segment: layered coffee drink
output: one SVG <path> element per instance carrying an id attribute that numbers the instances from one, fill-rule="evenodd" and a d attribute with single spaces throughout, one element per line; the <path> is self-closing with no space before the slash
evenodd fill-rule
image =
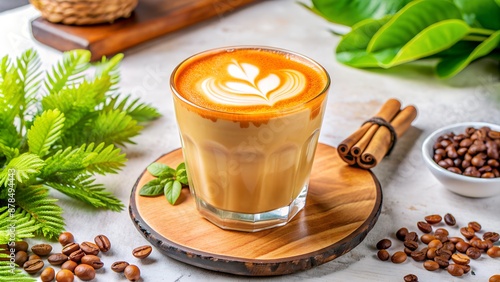
<path id="1" fill-rule="evenodd" d="M 317 63 L 301 55 L 282 50 L 265 47 L 236 47 L 211 50 L 192 56 L 180 64 L 173 72 L 171 80 L 175 108 L 191 192 L 202 215 L 222 228 L 246 231 L 256 231 L 285 224 L 304 207 L 310 174 L 325 107 L 327 93 L 330 81 L 327 72 Z"/>

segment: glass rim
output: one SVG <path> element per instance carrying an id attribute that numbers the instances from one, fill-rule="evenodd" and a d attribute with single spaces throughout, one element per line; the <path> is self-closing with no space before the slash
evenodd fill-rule
<path id="1" fill-rule="evenodd" d="M 197 104 L 182 96 L 176 88 L 174 83 L 175 77 L 180 67 L 190 60 L 199 56 L 211 53 L 218 53 L 224 51 L 230 50 L 259 49 L 269 51 L 274 51 L 295 56 L 310 63 L 318 68 L 326 77 L 326 83 L 322 90 L 317 94 L 305 102 L 289 108 L 279 109 L 266 113 L 283 113 L 294 112 L 298 109 L 302 109 L 306 105 L 314 101 L 323 95 L 326 94 L 331 84 L 331 79 L 328 72 L 321 64 L 309 57 L 299 53 L 281 48 L 259 45 L 236 45 L 232 46 L 220 47 L 205 50 L 194 54 L 181 61 L 173 70 L 170 76 L 170 88 L 175 96 L 181 101 L 186 104 L 197 109 L 204 111 L 223 114 L 228 114 L 242 116 L 262 115 L 262 113 L 253 113 L 229 111 L 224 111 L 208 108 Z"/>

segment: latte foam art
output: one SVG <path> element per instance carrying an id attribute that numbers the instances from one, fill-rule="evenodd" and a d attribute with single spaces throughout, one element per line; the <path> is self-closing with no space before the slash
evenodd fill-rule
<path id="1" fill-rule="evenodd" d="M 267 105 L 271 106 L 279 101 L 291 98 L 302 93 L 306 84 L 306 79 L 305 75 L 298 71 L 291 69 L 284 69 L 276 70 L 263 77 L 258 77 L 261 73 L 260 69 L 256 66 L 249 63 L 239 62 L 233 59 L 231 63 L 227 66 L 228 77 L 208 77 L 201 82 L 201 88 L 206 97 L 216 103 L 235 106 L 244 105 Z"/>

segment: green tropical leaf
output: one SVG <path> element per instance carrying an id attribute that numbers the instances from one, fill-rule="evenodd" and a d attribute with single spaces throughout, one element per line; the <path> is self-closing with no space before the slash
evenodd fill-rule
<path id="1" fill-rule="evenodd" d="M 26 110 L 32 106 L 37 100 L 36 95 L 40 87 L 41 82 L 40 77 L 42 72 L 40 70 L 41 62 L 37 51 L 31 49 L 27 49 L 17 60 L 17 69 L 19 74 L 20 82 L 23 88 L 24 95 L 23 95 L 25 107 L 23 110 Z"/>
<path id="2" fill-rule="evenodd" d="M 142 196 L 156 196 L 160 195 L 164 193 L 164 185 L 161 184 L 161 179 L 157 178 L 155 178 L 147 183 L 140 189 L 139 194 Z"/>
<path id="3" fill-rule="evenodd" d="M 490 36 L 489 38 L 482 42 L 468 54 L 464 54 L 453 56 L 446 57 L 441 61 L 437 64 L 436 70 L 439 77 L 443 78 L 447 78 L 451 77 L 455 75 L 462 70 L 473 61 L 479 58 L 483 57 L 487 55 L 497 47 L 500 46 L 500 30 Z"/>
<path id="4" fill-rule="evenodd" d="M 480 27 L 488 29 L 496 30 L 500 30 L 500 6 L 493 0 L 452 0 L 460 9 L 464 19 L 468 24 L 474 27 Z"/>
<path id="5" fill-rule="evenodd" d="M 64 52 L 62 61 L 60 61 L 57 65 L 53 67 L 51 73 L 48 73 L 47 78 L 44 84 L 48 93 L 56 93 L 69 85 L 76 82 L 84 77 L 83 72 L 90 66 L 89 62 L 90 62 L 91 55 L 90 51 L 86 50 L 74 50 L 70 51 Z"/>
<path id="6" fill-rule="evenodd" d="M 336 23 L 349 26 L 352 26 L 366 19 L 372 18 L 373 19 L 378 19 L 390 14 L 394 14 L 412 0 L 372 0 L 368 1 L 364 0 L 312 0 L 312 5 L 310 8 L 304 4 L 303 5 L 315 13 L 321 16 L 327 20 Z"/>
<path id="7" fill-rule="evenodd" d="M 44 161 L 38 156 L 34 154 L 27 153 L 23 153 L 9 161 L 4 169 L 0 173 L 0 186 L 9 181 L 10 174 L 12 174 L 15 180 L 20 183 L 24 181 L 29 179 L 40 172 L 40 170 L 44 165 Z"/>
<path id="8" fill-rule="evenodd" d="M 28 143 L 30 152 L 36 154 L 41 157 L 45 156 L 49 151 L 51 145 L 58 141 L 60 137 L 62 132 L 61 130 L 64 126 L 64 120 L 65 122 L 64 114 L 59 111 L 60 110 L 54 109 L 56 110 L 50 110 L 44 111 L 41 115 L 36 117 L 31 128 L 28 131 L 27 135 L 28 139 Z"/>

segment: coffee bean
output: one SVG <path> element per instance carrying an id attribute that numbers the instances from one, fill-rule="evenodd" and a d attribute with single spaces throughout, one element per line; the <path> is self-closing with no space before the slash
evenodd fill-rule
<path id="1" fill-rule="evenodd" d="M 449 250 L 444 248 L 441 248 L 436 250 L 436 256 L 439 256 L 445 258 L 447 260 L 449 260 L 451 257 L 453 253 Z"/>
<path id="2" fill-rule="evenodd" d="M 396 232 L 396 236 L 398 240 L 403 241 L 405 240 L 405 237 L 409 231 L 408 230 L 407 228 L 403 227 L 401 228 Z"/>
<path id="3" fill-rule="evenodd" d="M 490 240 L 491 242 L 495 242 L 499 241 L 500 237 L 500 235 L 498 233 L 494 232 L 485 232 L 483 235 L 483 239 L 486 240 Z"/>
<path id="4" fill-rule="evenodd" d="M 425 244 L 427 244 L 431 241 L 435 239 L 435 236 L 430 234 L 424 234 L 420 237 L 420 241 Z"/>
<path id="5" fill-rule="evenodd" d="M 124 270 L 124 274 L 126 278 L 130 281 L 138 281 L 140 278 L 140 269 L 135 265 L 131 264 L 127 266 L 126 267 Z"/>
<path id="6" fill-rule="evenodd" d="M 443 243 L 447 242 L 448 240 L 449 242 L 448 236 L 444 234 L 441 234 L 437 233 L 439 234 L 434 234 L 435 238 Z"/>
<path id="7" fill-rule="evenodd" d="M 96 274 L 94 268 L 89 265 L 85 264 L 79 264 L 74 270 L 74 274 L 80 279 L 84 281 L 88 281 L 94 279 Z"/>
<path id="8" fill-rule="evenodd" d="M 64 246 L 68 245 L 69 243 L 73 243 L 74 241 L 74 237 L 72 233 L 68 232 L 64 232 L 60 234 L 58 239 L 61 245 Z"/>
<path id="9" fill-rule="evenodd" d="M 448 273 L 452 275 L 453 276 L 459 277 L 463 275 L 464 274 L 464 270 L 463 268 L 458 266 L 454 264 L 449 264 L 447 268 Z"/>
<path id="10" fill-rule="evenodd" d="M 491 240 L 487 239 L 483 241 L 486 243 L 487 248 L 484 250 L 487 250 L 495 245 L 493 243 Z"/>
<path id="11" fill-rule="evenodd" d="M 24 251 L 19 251 L 15 253 L 15 262 L 18 266 L 22 266 L 28 259 L 28 256 L 26 252 Z"/>
<path id="12" fill-rule="evenodd" d="M 415 261 L 424 261 L 426 258 L 426 254 L 427 250 L 423 251 L 422 249 L 421 251 L 415 250 L 416 251 L 412 251 L 410 255 Z"/>
<path id="13" fill-rule="evenodd" d="M 86 255 L 81 258 L 81 263 L 83 264 L 87 264 L 91 266 L 95 269 L 99 269 L 103 267 L 104 264 L 103 263 L 98 256 L 92 255 Z"/>
<path id="14" fill-rule="evenodd" d="M 80 248 L 79 244 L 72 242 L 67 244 L 62 248 L 62 253 L 69 256 L 72 253 L 78 250 L 80 250 Z"/>
<path id="15" fill-rule="evenodd" d="M 408 249 L 410 248 L 405 247 L 403 251 L 404 251 L 404 253 L 408 256 L 410 256 L 413 251 L 414 250 Z"/>
<path id="16" fill-rule="evenodd" d="M 142 246 L 135 248 L 132 252 L 133 256 L 140 259 L 143 259 L 149 256 L 152 251 L 152 247 L 148 245 L 144 245 L 146 246 Z"/>
<path id="17" fill-rule="evenodd" d="M 80 249 L 77 250 L 71 253 L 68 257 L 69 259 L 78 263 L 80 262 L 82 258 L 87 254 Z"/>
<path id="18" fill-rule="evenodd" d="M 43 268 L 44 264 L 42 260 L 40 259 L 32 259 L 34 260 L 29 260 L 24 263 L 23 266 L 24 270 L 28 273 L 30 274 L 34 274 L 41 270 Z"/>
<path id="19" fill-rule="evenodd" d="M 396 264 L 403 263 L 405 260 L 406 262 L 407 257 L 406 253 L 405 253 L 401 251 L 396 251 L 391 257 L 391 261 L 394 263 L 398 263 Z"/>
<path id="20" fill-rule="evenodd" d="M 481 255 L 481 251 L 478 249 L 474 247 L 469 247 L 466 252 L 466 255 L 470 257 L 472 259 L 478 259 Z"/>
<path id="21" fill-rule="evenodd" d="M 428 243 L 428 247 L 430 248 L 434 248 L 438 249 L 442 247 L 443 245 L 443 244 L 440 240 L 436 239 L 432 240 L 432 241 Z"/>
<path id="22" fill-rule="evenodd" d="M 100 250 L 100 251 L 105 252 L 109 251 L 111 247 L 111 244 L 108 238 L 104 235 L 98 235 L 93 239 Z"/>
<path id="23" fill-rule="evenodd" d="M 479 232 L 481 229 L 482 228 L 480 224 L 476 222 L 469 222 L 468 225 L 468 227 L 472 229 L 476 232 Z"/>
<path id="24" fill-rule="evenodd" d="M 383 249 L 377 252 L 377 256 L 380 260 L 385 261 L 387 261 L 390 257 L 390 255 L 387 250 Z M 122 272 L 125 266 L 126 268 L 126 265 L 124 265 L 123 269 L 119 266 L 121 265 L 117 265 L 116 267 L 119 271 L 121 268 Z M 113 265 L 112 268 L 115 272 L 120 272 L 113 269 Z M 122 263 L 124 262 L 119 262 Z M 127 264 L 128 266 L 128 263 Z"/>
<path id="25" fill-rule="evenodd" d="M 100 250 L 98 246 L 96 244 L 89 242 L 82 242 L 80 245 L 80 249 L 88 255 L 96 255 L 98 254 Z"/>
<path id="26" fill-rule="evenodd" d="M 448 236 L 449 234 L 448 230 L 447 230 L 443 228 L 438 228 L 434 231 L 434 235 L 439 235 L 437 234 L 444 235 Z"/>
<path id="27" fill-rule="evenodd" d="M 29 260 L 41 259 L 40 256 L 36 255 L 37 254 L 33 254 L 29 256 L 28 259 Z"/>
<path id="28" fill-rule="evenodd" d="M 412 231 L 413 232 L 408 232 L 405 236 L 404 242 L 405 241 L 413 241 L 418 242 L 418 237 L 417 233 Z"/>
<path id="29" fill-rule="evenodd" d="M 468 273 L 471 269 L 470 265 L 464 265 L 456 264 L 456 266 L 462 268 L 464 270 L 464 274 Z"/>
<path id="30" fill-rule="evenodd" d="M 441 269 L 442 268 L 446 268 L 449 264 L 449 259 L 445 257 L 441 256 L 436 256 L 434 259 L 434 261 L 438 263 Z"/>
<path id="31" fill-rule="evenodd" d="M 472 228 L 468 227 L 462 227 L 461 229 L 460 227 L 460 232 L 466 239 L 470 239 L 474 237 L 475 236 L 475 232 Z"/>
<path id="32" fill-rule="evenodd" d="M 45 256 L 49 254 L 52 250 L 52 246 L 48 244 L 37 244 L 31 247 L 31 251 L 35 254 L 39 256 Z"/>
<path id="33" fill-rule="evenodd" d="M 491 257 L 493 258 L 497 258 L 500 257 L 500 247 L 498 246 L 494 246 L 492 247 L 487 250 L 487 254 Z"/>
<path id="34" fill-rule="evenodd" d="M 66 269 L 61 269 L 56 275 L 56 281 L 59 282 L 73 282 L 74 280 L 74 274 L 70 271 Z"/>
<path id="35" fill-rule="evenodd" d="M 69 260 L 65 262 L 61 265 L 61 269 L 66 269 L 72 271 L 70 272 L 74 272 L 74 270 L 78 264 L 75 261 Z"/>
<path id="36" fill-rule="evenodd" d="M 114 262 L 111 266 L 111 269 L 115 272 L 123 272 L 125 268 L 129 265 L 129 263 L 125 261 L 116 261 L 118 262 Z M 389 253 L 385 250 L 379 250 L 379 252 L 377 254 L 378 258 L 381 260 L 385 261 L 389 259 Z"/>
<path id="37" fill-rule="evenodd" d="M 404 277 L 404 281 L 407 282 L 417 282 L 419 281 L 417 276 L 413 274 L 409 274 L 405 276 Z"/>
<path id="38" fill-rule="evenodd" d="M 40 276 L 41 281 L 44 282 L 51 282 L 54 280 L 55 276 L 55 271 L 53 268 L 49 267 L 46 267 L 42 272 Z"/>
<path id="39" fill-rule="evenodd" d="M 458 237 L 449 237 L 449 241 L 454 244 L 457 244 L 459 242 L 463 242 L 464 240 L 462 238 Z"/>
<path id="40" fill-rule="evenodd" d="M 47 260 L 52 265 L 60 265 L 67 261 L 68 261 L 68 256 L 64 254 L 60 253 L 56 253 L 49 256 Z"/>
<path id="41" fill-rule="evenodd" d="M 424 218 L 427 223 L 432 224 L 436 224 L 442 221 L 442 217 L 441 216 L 437 214 L 432 214 L 434 215 L 429 215 Z"/>
<path id="42" fill-rule="evenodd" d="M 434 247 L 429 247 L 427 251 L 427 258 L 432 260 L 433 259 L 436 257 L 436 253 L 437 249 Z"/>
<path id="43" fill-rule="evenodd" d="M 387 249 L 391 247 L 392 243 L 389 239 L 383 239 L 379 241 L 376 245 L 376 247 L 378 250 Z"/>
<path id="44" fill-rule="evenodd" d="M 27 252 L 28 250 L 28 243 L 24 241 L 16 241 L 14 247 L 16 252 L 22 251 Z"/>
<path id="45" fill-rule="evenodd" d="M 417 224 L 418 229 L 425 233 L 429 233 L 432 232 L 432 226 L 428 223 L 423 221 L 419 221 Z"/>
<path id="46" fill-rule="evenodd" d="M 469 264 L 470 263 L 470 259 L 467 255 L 458 253 L 452 255 L 451 258 L 456 264 L 465 265 Z"/>
<path id="47" fill-rule="evenodd" d="M 426 270 L 430 271 L 434 271 L 440 268 L 439 264 L 436 262 L 432 260 L 426 260 L 423 265 Z"/>
<path id="48" fill-rule="evenodd" d="M 443 249 L 449 250 L 452 253 L 454 253 L 456 249 L 455 244 L 449 241 L 444 243 L 443 244 L 442 250 Z"/>
<path id="49" fill-rule="evenodd" d="M 414 241 L 405 241 L 404 244 L 404 246 L 412 251 L 416 250 L 418 247 L 418 243 Z"/>
<path id="50" fill-rule="evenodd" d="M 488 282 L 500 282 L 500 274 L 496 274 L 490 277 Z"/>
<path id="51" fill-rule="evenodd" d="M 462 253 L 466 253 L 467 249 L 471 246 L 470 245 L 468 242 L 462 241 L 461 242 L 457 242 L 455 245 L 456 250 Z"/>

